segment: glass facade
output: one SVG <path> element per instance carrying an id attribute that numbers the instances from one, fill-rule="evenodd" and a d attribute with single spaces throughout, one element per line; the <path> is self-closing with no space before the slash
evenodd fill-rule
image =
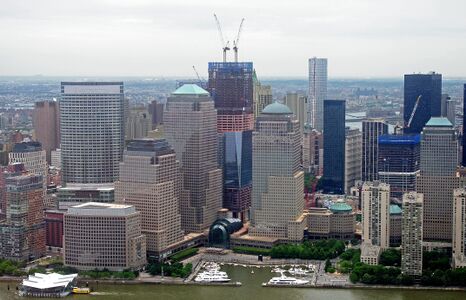
<path id="1" fill-rule="evenodd" d="M 378 142 L 379 146 L 378 167 L 378 172 L 379 180 L 390 185 L 390 192 L 392 197 L 401 197 L 403 193 L 415 190 L 416 180 L 416 176 L 418 175 L 420 166 L 420 135 L 381 135 Z"/>
<path id="2" fill-rule="evenodd" d="M 250 206 L 251 197 L 252 173 L 252 131 L 248 130 L 249 131 L 235 132 L 226 132 L 223 134 L 224 184 L 225 192 L 224 203 L 224 207 L 229 209 L 234 212 L 244 211 L 246 209 Z"/>
<path id="3" fill-rule="evenodd" d="M 407 126 L 418 97 L 421 97 L 410 126 L 405 129 L 405 133 L 420 133 L 425 125 L 431 117 L 439 117 L 441 114 L 441 106 L 442 74 L 431 73 L 429 74 L 410 74 L 404 76 L 404 121 Z"/>
<path id="4" fill-rule="evenodd" d="M 324 100 L 324 173 L 323 177 L 324 193 L 344 194 L 345 166 L 345 100 Z"/>

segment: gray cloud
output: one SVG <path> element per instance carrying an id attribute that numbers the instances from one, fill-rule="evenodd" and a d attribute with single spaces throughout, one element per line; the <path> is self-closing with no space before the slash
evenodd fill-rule
<path id="1" fill-rule="evenodd" d="M 259 75 L 282 76 L 306 76 L 307 57 L 316 56 L 329 57 L 329 76 L 401 76 L 404 72 L 437 70 L 448 76 L 466 76 L 466 20 L 463 15 L 466 10 L 466 0 L 412 0 L 408 1 L 398 0 L 385 1 L 377 0 L 302 0 L 276 1 L 268 0 L 231 1 L 193 0 L 189 1 L 107 0 L 54 1 L 50 0 L 2 0 L 0 7 L 0 75 L 130 75 L 161 76 L 192 75 L 191 66 L 195 65 L 205 75 L 208 61 L 221 59 L 220 44 L 212 14 L 216 12 L 221 19 L 225 34 L 231 40 L 235 35 L 241 18 L 245 17 L 246 21 L 240 47 L 240 58 L 254 62 Z"/>

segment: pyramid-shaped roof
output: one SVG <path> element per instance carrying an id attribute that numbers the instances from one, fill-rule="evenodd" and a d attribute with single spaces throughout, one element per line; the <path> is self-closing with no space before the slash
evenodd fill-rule
<path id="1" fill-rule="evenodd" d="M 207 91 L 195 84 L 184 84 L 172 93 L 174 95 L 209 95 L 209 92 Z"/>

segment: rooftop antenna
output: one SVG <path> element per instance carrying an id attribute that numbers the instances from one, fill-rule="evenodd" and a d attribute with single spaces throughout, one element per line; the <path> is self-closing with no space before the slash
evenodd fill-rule
<path id="1" fill-rule="evenodd" d="M 235 62 L 238 62 L 238 47 L 240 36 L 240 35 L 242 31 L 243 24 L 245 19 L 243 17 L 240 23 L 236 39 L 233 42 L 233 48 L 234 52 Z"/>
<path id="2" fill-rule="evenodd" d="M 225 41 L 221 27 L 220 22 L 215 13 L 214 16 L 216 23 L 222 46 L 223 54 L 223 62 L 226 62 L 227 51 L 230 50 L 229 43 L 229 41 L 225 42 Z"/>

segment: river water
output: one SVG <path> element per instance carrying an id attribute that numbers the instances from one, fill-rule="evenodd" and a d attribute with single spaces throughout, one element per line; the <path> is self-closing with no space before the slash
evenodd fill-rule
<path id="1" fill-rule="evenodd" d="M 81 300 L 87 299 L 98 300 L 152 300 L 156 299 L 167 300 L 179 299 L 200 300 L 227 300 L 231 299 L 236 300 L 279 300 L 283 299 L 296 300 L 306 299 L 317 300 L 337 300 L 341 299 L 348 300 L 428 300 L 432 299 L 455 300 L 466 299 L 466 292 L 397 290 L 370 289 L 292 288 L 284 288 L 262 287 L 261 283 L 267 281 L 275 274 L 270 272 L 270 268 L 249 268 L 227 266 L 221 269 L 226 270 L 232 280 L 243 282 L 241 287 L 218 286 L 164 285 L 141 284 L 135 285 L 107 285 L 101 284 L 92 286 L 96 292 L 92 295 L 76 295 L 67 297 L 66 299 Z M 13 286 L 10 282 L 11 291 L 7 290 L 8 283 L 0 283 L 0 300 L 25 299 L 15 294 Z M 255 274 L 250 274 L 253 269 Z"/>

